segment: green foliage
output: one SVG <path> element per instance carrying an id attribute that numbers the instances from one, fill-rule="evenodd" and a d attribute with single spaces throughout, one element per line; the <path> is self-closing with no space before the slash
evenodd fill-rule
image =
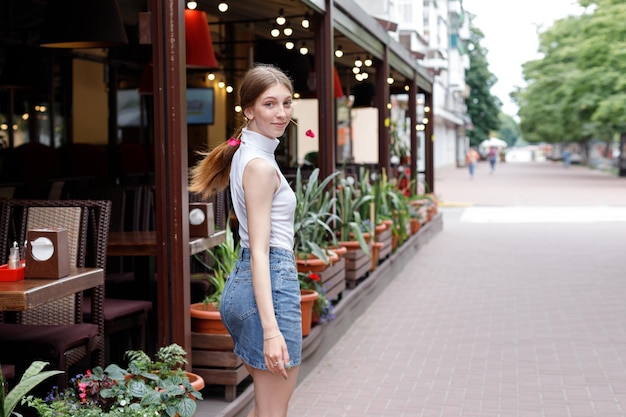
<path id="1" fill-rule="evenodd" d="M 369 247 L 365 241 L 363 234 L 364 221 L 360 213 L 363 207 L 367 207 L 369 202 L 373 200 L 373 196 L 368 192 L 363 193 L 363 188 L 356 188 L 356 183 L 353 177 L 347 177 L 340 180 L 337 190 L 337 200 L 336 209 L 340 230 L 340 240 L 343 241 L 357 240 L 362 250 L 369 255 Z M 368 180 L 363 175 L 363 169 L 361 173 L 362 182 Z"/>
<path id="2" fill-rule="evenodd" d="M 626 96 L 624 92 L 626 85 L 626 30 L 622 17 L 626 12 L 626 5 L 623 1 L 601 0 L 581 0 L 580 4 L 586 7 L 592 5 L 597 7 L 588 7 L 585 13 L 556 21 L 553 26 L 540 34 L 540 51 L 542 58 L 524 64 L 523 71 L 527 86 L 512 95 L 520 108 L 520 128 L 525 140 L 532 142 L 547 142 L 552 143 L 588 140 L 592 138 L 609 140 L 616 134 L 626 131 Z"/>
<path id="3" fill-rule="evenodd" d="M 74 385 L 63 392 L 57 392 L 45 399 L 28 396 L 21 402 L 36 409 L 41 417 L 71 416 L 78 417 L 124 417 L 167 416 L 192 417 L 196 410 L 196 399 L 202 399 L 202 395 L 192 387 L 186 373 L 180 367 L 186 363 L 186 351 L 176 343 L 159 349 L 156 355 L 156 360 L 152 360 L 145 352 L 136 350 L 126 352 L 126 357 L 129 361 L 128 369 L 123 369 L 114 363 L 104 369 L 96 367 L 74 380 Z"/>
<path id="4" fill-rule="evenodd" d="M 5 384 L 1 372 L 0 375 L 0 417 L 9 417 L 13 412 L 18 403 L 33 389 L 42 382 L 48 378 L 63 373 L 62 371 L 43 371 L 43 368 L 49 364 L 48 362 L 34 361 L 27 369 L 18 383 L 13 389 L 6 394 Z"/>
<path id="5" fill-rule="evenodd" d="M 498 98 L 491 94 L 490 89 L 497 83 L 497 78 L 489 71 L 487 57 L 487 50 L 480 45 L 484 35 L 480 30 L 472 25 L 470 38 L 468 42 L 468 47 L 470 62 L 470 68 L 466 71 L 465 80 L 470 89 L 470 95 L 465 101 L 467 108 L 467 113 L 471 117 L 474 128 L 468 132 L 471 146 L 478 146 L 480 142 L 488 138 L 491 132 L 499 130 L 500 122 L 498 116 L 500 112 L 501 103 Z"/>
<path id="6" fill-rule="evenodd" d="M 196 255 L 196 259 L 210 272 L 206 276 L 213 288 L 213 292 L 203 300 L 203 304 L 212 304 L 218 309 L 225 284 L 229 275 L 235 267 L 238 257 L 240 246 L 238 242 L 235 246 L 233 233 L 229 226 L 225 231 L 225 240 L 221 243 L 213 248 L 207 250 L 206 253 L 212 260 L 212 265 L 210 265 L 200 256 Z M 203 273 L 203 280 L 205 276 Z"/>
<path id="7" fill-rule="evenodd" d="M 294 248 L 296 255 L 305 259 L 310 253 L 329 264 L 330 260 L 325 250 L 329 244 L 336 245 L 336 240 L 332 225 L 338 219 L 333 210 L 336 200 L 331 194 L 331 183 L 339 176 L 340 172 L 335 172 L 320 182 L 319 177 L 319 168 L 314 169 L 306 182 L 302 178 L 301 171 L 298 167 L 296 178 L 295 192 L 297 201 L 294 217 Z"/>

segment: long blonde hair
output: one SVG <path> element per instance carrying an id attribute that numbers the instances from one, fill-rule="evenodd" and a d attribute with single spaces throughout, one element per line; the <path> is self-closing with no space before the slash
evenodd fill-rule
<path id="1" fill-rule="evenodd" d="M 234 155 L 240 144 L 234 144 L 232 140 L 227 140 L 209 152 L 200 152 L 203 158 L 191 169 L 189 191 L 201 194 L 203 198 L 208 198 L 213 194 L 221 191 L 228 187 L 231 162 Z M 260 64 L 247 71 L 242 80 L 239 91 L 240 105 L 243 111 L 253 106 L 258 98 L 269 88 L 276 84 L 285 85 L 293 95 L 293 86 L 290 78 L 279 69 L 271 65 Z M 247 121 L 237 129 L 232 138 L 239 139 Z"/>

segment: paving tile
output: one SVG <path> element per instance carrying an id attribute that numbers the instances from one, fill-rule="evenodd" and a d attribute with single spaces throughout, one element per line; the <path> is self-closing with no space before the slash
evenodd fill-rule
<path id="1" fill-rule="evenodd" d="M 465 207 L 444 208 L 444 230 L 416 253 L 399 276 L 394 279 L 297 388 L 290 406 L 290 416 L 384 417 L 388 416 L 539 417 L 626 416 L 626 282 L 622 262 L 626 223 L 618 220 L 626 208 L 626 180 L 576 166 L 564 171 L 559 164 L 500 164 L 496 174 L 468 181 L 465 170 L 438 173 L 436 189 L 444 200 L 467 202 L 486 207 L 533 206 L 531 217 L 516 214 L 515 222 L 477 223 L 461 221 Z M 596 222 L 558 219 L 550 223 L 540 221 L 542 206 L 551 207 L 547 217 L 558 215 L 560 206 L 600 207 L 611 206 L 612 222 Z M 603 210 L 568 210 L 583 216 Z"/>

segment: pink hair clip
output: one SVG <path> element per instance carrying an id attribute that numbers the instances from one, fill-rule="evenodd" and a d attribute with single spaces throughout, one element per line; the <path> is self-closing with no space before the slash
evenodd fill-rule
<path id="1" fill-rule="evenodd" d="M 228 139 L 228 145 L 233 147 L 237 146 L 241 143 L 241 139 L 232 137 Z"/>
<path id="2" fill-rule="evenodd" d="M 311 138 L 315 138 L 315 133 L 310 129 L 305 132 L 305 134 L 306 136 Z"/>

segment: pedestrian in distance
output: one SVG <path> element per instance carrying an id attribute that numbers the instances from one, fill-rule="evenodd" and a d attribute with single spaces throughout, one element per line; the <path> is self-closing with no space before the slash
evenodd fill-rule
<path id="1" fill-rule="evenodd" d="M 469 172 L 471 180 L 472 178 L 473 180 L 475 174 L 476 164 L 479 159 L 479 155 L 478 153 L 474 148 L 470 147 L 467 151 L 465 157 Z"/>
<path id="2" fill-rule="evenodd" d="M 491 147 L 488 153 L 488 159 L 490 166 L 490 174 L 492 174 L 495 172 L 495 168 L 498 155 L 498 151 L 496 147 Z"/>
<path id="3" fill-rule="evenodd" d="M 200 193 L 207 197 L 230 186 L 232 201 L 239 226 L 239 235 L 242 248 L 234 270 L 227 279 L 220 304 L 221 317 L 234 342 L 234 351 L 242 360 L 253 379 L 255 404 L 248 417 L 287 417 L 288 404 L 296 385 L 301 358 L 302 342 L 302 326 L 299 283 L 293 250 L 294 240 L 294 215 L 296 203 L 295 195 L 276 162 L 274 153 L 285 130 L 291 121 L 293 88 L 291 80 L 280 70 L 270 65 L 258 65 L 246 72 L 242 79 L 239 94 L 240 104 L 245 121 L 234 136 L 208 153 L 191 170 L 190 191 Z"/>

